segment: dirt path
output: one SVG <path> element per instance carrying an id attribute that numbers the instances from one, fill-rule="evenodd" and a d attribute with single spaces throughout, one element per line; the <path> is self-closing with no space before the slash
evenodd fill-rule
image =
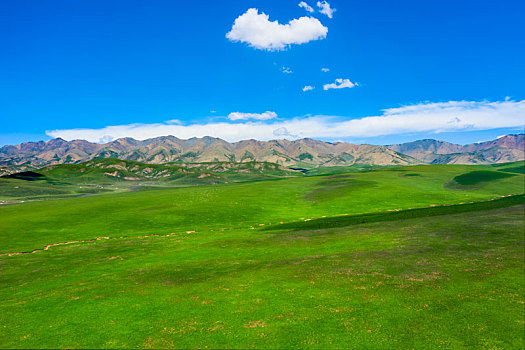
<path id="1" fill-rule="evenodd" d="M 169 234 L 152 234 L 140 236 L 131 236 L 109 237 L 98 237 L 93 239 L 85 240 L 71 241 L 51 244 L 47 245 L 42 248 L 30 251 L 20 252 L 4 253 L 0 253 L 0 256 L 12 256 L 26 254 L 32 254 L 37 252 L 49 250 L 51 248 L 57 246 L 76 244 L 87 243 L 94 242 L 102 240 L 129 239 L 136 239 L 152 237 L 167 237 L 172 236 L 177 234 L 175 233 L 171 233 Z M 197 231 L 186 231 L 186 234 L 194 233 Z"/>

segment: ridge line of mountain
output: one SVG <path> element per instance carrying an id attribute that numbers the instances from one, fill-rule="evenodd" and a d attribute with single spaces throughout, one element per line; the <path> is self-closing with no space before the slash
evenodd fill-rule
<path id="1" fill-rule="evenodd" d="M 357 164 L 386 165 L 406 165 L 426 163 L 441 164 L 488 164 L 524 160 L 525 134 L 505 135 L 494 140 L 474 144 L 460 145 L 433 139 L 427 139 L 404 143 L 384 146 L 365 144 L 359 145 L 343 142 L 328 142 L 307 138 L 296 140 L 278 140 L 262 141 L 251 139 L 231 143 L 221 139 L 208 136 L 200 138 L 180 139 L 171 135 L 142 140 L 130 138 L 120 138 L 104 144 L 93 143 L 85 140 L 77 140 L 67 141 L 59 138 L 48 141 L 29 142 L 16 145 L 7 145 L 0 148 L 0 166 L 15 167 L 29 169 L 53 164 L 76 163 L 101 158 L 114 158 L 158 164 L 174 162 L 200 162 L 223 161 L 237 162 L 250 161 L 265 161 L 287 166 L 302 167 L 337 166 L 347 166 Z"/>

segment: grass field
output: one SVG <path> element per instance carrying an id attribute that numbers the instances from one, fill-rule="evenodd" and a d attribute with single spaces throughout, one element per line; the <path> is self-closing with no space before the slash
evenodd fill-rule
<path id="1" fill-rule="evenodd" d="M 525 222 L 524 175 L 519 170 L 523 163 L 498 166 L 418 166 L 265 181 L 106 194 L 88 197 L 0 206 L 0 253 L 28 252 L 51 244 L 105 237 L 96 241 L 56 246 L 35 253 L 0 257 L 0 348 L 327 348 L 523 348 L 525 300 L 524 255 Z"/>

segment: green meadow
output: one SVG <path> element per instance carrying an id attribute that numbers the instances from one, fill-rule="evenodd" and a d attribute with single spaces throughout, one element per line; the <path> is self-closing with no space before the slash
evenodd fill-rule
<path id="1" fill-rule="evenodd" d="M 525 326 L 525 196 L 524 162 L 492 166 L 434 165 L 371 169 L 326 169 L 294 175 L 284 171 L 248 177 L 232 174 L 229 182 L 211 185 L 194 183 L 200 175 L 173 182 L 167 181 L 137 190 L 130 187 L 51 201 L 54 190 L 79 188 L 80 183 L 47 173 L 47 183 L 10 178 L 1 180 L 0 186 L 28 188 L 26 198 L 0 188 L 0 199 L 33 198 L 28 202 L 0 206 L 0 253 L 25 253 L 0 256 L 0 348 L 408 348 L 460 348 L 523 349 Z M 32 198 L 30 186 L 50 192 Z"/>

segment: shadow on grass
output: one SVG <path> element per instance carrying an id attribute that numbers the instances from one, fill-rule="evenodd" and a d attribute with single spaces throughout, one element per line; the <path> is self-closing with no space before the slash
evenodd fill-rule
<path id="1" fill-rule="evenodd" d="M 525 174 L 525 166 L 518 166 L 516 167 L 510 167 L 502 169 L 498 169 L 498 171 L 507 172 L 512 173 Z"/>
<path id="2" fill-rule="evenodd" d="M 314 219 L 307 221 L 299 221 L 288 223 L 274 225 L 259 229 L 263 231 L 274 231 L 278 230 L 283 232 L 292 231 L 315 230 L 343 227 L 352 225 L 377 222 L 403 220 L 415 218 L 427 217 L 472 212 L 491 209 L 501 208 L 523 204 L 525 204 L 525 195 L 522 194 L 481 202 L 465 204 L 447 205 L 425 208 L 413 209 L 391 212 L 386 212 L 356 215 L 344 215 L 325 218 Z"/>
<path id="3" fill-rule="evenodd" d="M 311 202 L 320 202 L 342 197 L 348 194 L 349 192 L 368 187 L 372 187 L 376 185 L 375 181 L 359 180 L 353 179 L 353 175 L 334 175 L 326 177 L 315 185 L 317 187 L 304 194 L 304 199 Z"/>
<path id="4" fill-rule="evenodd" d="M 46 177 L 42 174 L 31 171 L 24 171 L 26 172 L 22 172 L 6 175 L 0 177 L 8 179 L 13 179 L 29 181 L 33 181 L 42 180 Z"/>

